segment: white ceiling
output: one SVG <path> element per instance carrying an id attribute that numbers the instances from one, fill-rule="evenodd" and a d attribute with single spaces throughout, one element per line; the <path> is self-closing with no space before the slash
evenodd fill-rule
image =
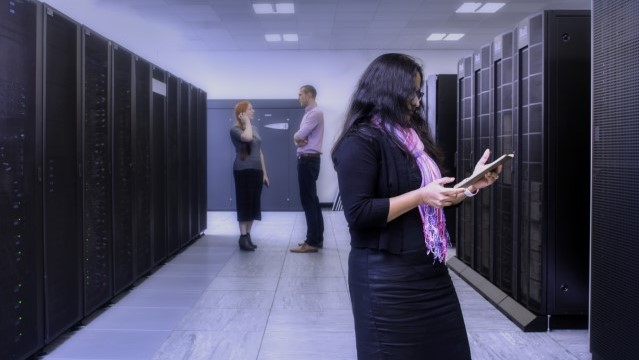
<path id="1" fill-rule="evenodd" d="M 446 49 L 475 49 L 491 41 L 496 35 L 513 29 L 519 21 L 536 12 L 546 9 L 590 9 L 592 0 L 490 0 L 506 2 L 505 6 L 495 14 L 458 14 L 454 12 L 464 0 L 273 0 L 272 3 L 293 2 L 295 6 L 295 14 L 281 14 L 255 15 L 252 6 L 253 2 L 268 4 L 269 0 L 94 0 L 92 6 L 97 11 L 117 9 L 121 12 L 133 13 L 148 22 L 169 25 L 179 33 L 181 50 L 186 51 L 288 50 L 423 50 Z M 298 33 L 300 42 L 267 43 L 264 38 L 265 33 Z M 425 41 L 430 33 L 466 33 L 460 41 Z"/>

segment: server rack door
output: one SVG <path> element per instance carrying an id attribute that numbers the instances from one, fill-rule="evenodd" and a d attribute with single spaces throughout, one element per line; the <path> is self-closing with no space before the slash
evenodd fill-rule
<path id="1" fill-rule="evenodd" d="M 207 93 L 200 89 L 198 100 L 198 129 L 197 131 L 198 137 L 197 141 L 198 145 L 198 189 L 199 217 L 200 215 L 199 223 L 200 227 L 198 232 L 203 233 L 207 227 L 207 141 L 207 116 L 208 112 L 207 105 Z"/>
<path id="2" fill-rule="evenodd" d="M 113 68 L 112 74 L 113 92 L 112 98 L 113 128 L 113 230 L 114 242 L 113 246 L 114 280 L 114 293 L 116 294 L 127 288 L 134 280 L 135 250 L 133 246 L 133 166 L 132 134 L 132 103 L 133 85 L 132 68 L 133 58 L 130 52 L 114 44 L 112 48 Z"/>
<path id="3" fill-rule="evenodd" d="M 151 238 L 153 243 L 152 264 L 158 264 L 167 257 L 167 242 L 166 231 L 167 227 L 166 210 L 166 128 L 166 97 L 167 91 L 166 76 L 166 72 L 154 66 L 152 72 L 152 118 L 151 127 L 152 136 L 151 169 L 152 173 L 151 178 L 152 193 L 151 202 L 152 216 L 151 220 L 152 226 Z"/>
<path id="4" fill-rule="evenodd" d="M 519 286 L 520 302 L 537 313 L 546 314 L 546 290 L 545 286 L 547 271 L 545 256 L 547 232 L 544 207 L 545 186 L 544 175 L 545 162 L 543 162 L 546 139 L 544 135 L 543 99 L 544 95 L 543 80 L 544 46 L 544 34 L 543 13 L 531 17 L 520 24 L 520 29 L 527 29 L 528 43 L 520 50 L 520 114 L 520 128 L 519 137 L 521 142 L 520 163 L 521 185 L 518 190 L 521 210 L 519 221 L 520 241 Z"/>
<path id="5" fill-rule="evenodd" d="M 196 239 L 199 235 L 199 228 L 198 183 L 198 165 L 197 152 L 198 148 L 197 143 L 198 133 L 197 135 L 198 103 L 198 94 L 199 90 L 192 85 L 189 88 L 189 104 L 190 112 L 188 120 L 188 179 L 189 204 L 190 222 L 190 239 Z"/>
<path id="6" fill-rule="evenodd" d="M 83 27 L 82 59 L 83 63 L 83 164 L 84 178 L 83 195 L 83 231 L 84 293 L 84 314 L 87 315 L 111 299 L 113 295 L 113 268 L 112 255 L 113 249 L 112 220 L 111 161 L 111 134 L 109 109 L 110 95 L 109 83 L 110 55 L 109 41 Z"/>
<path id="7" fill-rule="evenodd" d="M 178 90 L 178 78 L 168 73 L 167 90 L 167 95 L 166 99 L 167 105 L 166 152 L 167 156 L 166 173 L 166 189 L 167 242 L 167 251 L 169 255 L 175 253 L 181 246 L 178 225 L 179 225 L 178 196 L 179 189 L 178 184 Z"/>
<path id="8" fill-rule="evenodd" d="M 135 279 L 140 277 L 152 268 L 152 261 L 153 244 L 151 238 L 151 117 L 151 67 L 148 62 L 136 56 L 134 62 L 135 95 L 134 107 L 133 134 L 132 138 L 133 142 L 134 160 L 133 172 L 134 176 L 134 244 L 136 257 L 135 270 Z"/>
<path id="9" fill-rule="evenodd" d="M 179 90 L 179 109 L 178 132 L 178 190 L 179 188 L 178 202 L 179 232 L 181 245 L 183 246 L 190 242 L 190 228 L 189 185 L 189 119 L 190 115 L 189 88 L 188 82 L 180 81 Z"/>
<path id="10" fill-rule="evenodd" d="M 457 148 L 457 112 L 456 105 L 457 75 L 453 74 L 440 74 L 428 76 L 426 83 L 426 99 L 427 117 L 429 126 L 437 144 L 444 154 L 444 161 L 442 168 L 442 175 L 456 177 L 455 155 Z M 447 207 L 444 211 L 447 226 L 452 246 L 457 243 L 455 208 Z"/>
<path id="11" fill-rule="evenodd" d="M 588 310 L 589 231 L 590 157 L 590 104 L 591 24 L 589 11 L 550 11 L 546 14 L 546 55 L 547 67 L 545 85 L 547 96 L 546 114 L 547 149 L 544 160 L 547 165 L 548 250 L 547 260 L 549 272 L 546 285 L 548 289 L 548 314 L 586 314 Z"/>
<path id="12" fill-rule="evenodd" d="M 474 138 L 473 105 L 474 101 L 473 94 L 473 57 L 469 56 L 461 59 L 458 66 L 458 115 L 459 121 L 458 125 L 457 160 L 457 179 L 463 179 L 471 175 L 475 166 L 474 157 Z M 457 210 L 457 233 L 458 243 L 457 254 L 458 258 L 468 265 L 473 267 L 475 262 L 474 221 L 474 207 L 472 201 L 463 201 Z"/>
<path id="13" fill-rule="evenodd" d="M 490 99 L 492 90 L 491 77 L 491 45 L 485 45 L 474 54 L 474 111 L 474 140 L 474 146 L 475 161 L 479 160 L 486 149 L 492 149 L 492 122 L 491 113 L 492 109 Z M 492 207 L 491 203 L 492 189 L 484 189 L 471 201 L 475 207 L 474 221 L 475 225 L 475 256 L 474 269 L 488 279 L 492 279 L 492 259 L 491 218 Z"/>
<path id="14" fill-rule="evenodd" d="M 620 51 L 639 37 L 639 2 L 622 0 L 593 0 L 593 46 L 592 169 L 591 197 L 592 231 L 590 322 L 589 331 L 590 349 L 594 360 L 610 359 L 621 360 L 635 360 L 639 351 L 639 342 L 636 335 L 639 322 L 639 264 L 637 257 L 639 246 L 637 239 L 639 232 L 639 192 L 631 190 L 624 184 L 634 184 L 639 175 L 639 122 L 637 118 L 637 100 L 639 96 L 639 63 L 631 51 Z"/>
<path id="15" fill-rule="evenodd" d="M 509 32 L 496 37 L 493 43 L 493 109 L 494 142 L 493 151 L 496 156 L 514 152 L 513 99 L 513 62 L 514 40 L 513 32 Z M 493 267 L 494 283 L 509 295 L 513 296 L 513 277 L 514 255 L 513 249 L 514 241 L 513 225 L 514 203 L 513 171 L 512 162 L 504 165 L 500 176 L 500 180 L 493 185 L 493 204 L 494 210 L 493 233 L 494 246 Z"/>
<path id="16" fill-rule="evenodd" d="M 43 297 L 42 287 L 43 269 L 40 208 L 42 194 L 36 171 L 36 149 L 40 149 L 40 133 L 36 128 L 39 118 L 37 84 L 41 79 L 36 79 L 38 55 L 37 47 L 41 39 L 40 6 L 37 2 L 0 0 L 0 57 L 3 65 L 0 69 L 0 158 L 2 162 L 0 174 L 0 282 L 0 348 L 3 356 L 9 359 L 25 359 L 44 345 Z"/>
<path id="17" fill-rule="evenodd" d="M 53 9 L 45 5 L 44 26 L 45 35 L 44 56 L 44 141 L 44 236 L 45 290 L 45 341 L 49 342 L 81 319 L 83 309 L 81 224 L 79 211 L 81 204 L 81 180 L 79 174 L 81 167 L 81 153 L 79 143 L 80 128 L 79 73 L 79 49 L 80 29 L 79 25 Z"/>

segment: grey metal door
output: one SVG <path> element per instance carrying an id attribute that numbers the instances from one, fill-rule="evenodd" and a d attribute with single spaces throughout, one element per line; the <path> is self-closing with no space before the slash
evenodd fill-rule
<path id="1" fill-rule="evenodd" d="M 233 109 L 215 109 L 209 108 L 207 111 L 208 118 L 207 131 L 207 150 L 208 156 L 207 177 L 209 185 L 207 193 L 207 210 L 235 210 L 236 206 L 235 199 L 235 193 L 233 175 L 233 163 L 235 155 L 234 148 L 230 139 L 230 129 L 233 124 Z"/>
<path id="2" fill-rule="evenodd" d="M 256 109 L 254 123 L 258 128 L 262 141 L 262 149 L 271 186 L 263 189 L 262 198 L 262 211 L 292 211 L 301 210 L 298 193 L 296 161 L 295 156 L 295 147 L 292 140 L 292 135 L 299 126 L 300 120 L 292 117 L 289 109 Z"/>

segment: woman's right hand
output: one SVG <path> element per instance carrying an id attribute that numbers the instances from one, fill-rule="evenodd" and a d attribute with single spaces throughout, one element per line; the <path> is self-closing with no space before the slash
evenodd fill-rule
<path id="1" fill-rule="evenodd" d="M 450 183 L 451 183 L 456 179 L 452 177 L 443 177 L 430 183 L 424 187 L 420 188 L 420 202 L 431 207 L 440 208 L 453 205 L 458 203 L 464 192 L 464 188 L 448 188 L 443 186 Z"/>
<path id="2" fill-rule="evenodd" d="M 238 116 L 242 123 L 245 124 L 245 125 L 250 123 L 250 119 L 248 115 L 244 112 L 243 112 L 238 115 L 240 116 Z"/>

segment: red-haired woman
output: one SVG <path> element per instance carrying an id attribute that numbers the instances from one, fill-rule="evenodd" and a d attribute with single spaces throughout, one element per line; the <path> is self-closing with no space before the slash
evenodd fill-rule
<path id="1" fill-rule="evenodd" d="M 261 220 L 261 194 L 263 185 L 269 186 L 269 181 L 261 148 L 261 139 L 256 128 L 252 123 L 254 112 L 251 102 L 241 101 L 235 105 L 235 124 L 230 130 L 230 136 L 236 151 L 236 156 L 233 167 L 236 195 L 237 215 L 240 231 L 239 246 L 242 251 L 254 251 L 257 247 L 251 240 L 250 233 L 254 220 Z"/>

